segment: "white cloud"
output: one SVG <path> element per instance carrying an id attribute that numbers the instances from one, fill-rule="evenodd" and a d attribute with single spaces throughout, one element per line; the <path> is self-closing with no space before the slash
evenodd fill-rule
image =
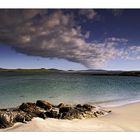
<path id="1" fill-rule="evenodd" d="M 122 57 L 123 59 L 134 60 L 140 60 L 140 46 L 129 46 L 128 48 L 124 50 Z"/>
<path id="2" fill-rule="evenodd" d="M 127 39 L 123 38 L 109 37 L 111 38 L 107 38 L 106 41 L 117 42 L 123 43 L 127 43 L 129 41 Z"/>
<path id="3" fill-rule="evenodd" d="M 89 30 L 87 33 L 86 31 L 85 38 L 89 38 L 90 34 Z"/>
<path id="4" fill-rule="evenodd" d="M 13 19 L 9 17 L 2 22 L 0 22 L 0 27 L 4 27 L 0 31 L 0 40 L 11 45 L 17 51 L 29 55 L 45 57 L 52 58 L 56 58 L 65 59 L 69 61 L 80 63 L 88 67 L 103 67 L 106 62 L 111 59 L 115 59 L 117 57 L 124 59 L 139 59 L 140 53 L 140 46 L 131 46 L 125 50 L 118 45 L 127 45 L 128 40 L 114 37 L 108 38 L 101 42 L 91 42 L 93 43 L 86 42 L 86 38 L 89 38 L 90 32 L 85 33 L 87 34 L 82 34 L 81 27 L 75 24 L 74 17 L 70 14 L 64 14 L 61 10 L 52 11 L 52 14 L 46 14 L 45 15 L 45 11 L 33 12 L 35 14 L 30 13 L 30 17 L 21 19 L 20 23 L 17 23 L 15 27 L 12 23 L 16 23 L 16 20 L 19 15 L 13 14 L 16 15 Z M 10 19 L 15 20 L 8 24 L 8 29 L 7 24 L 3 24 Z M 89 14 L 88 17 L 93 18 L 97 14 Z M 3 19 L 2 14 L 1 15 L 0 20 Z M 90 13 L 89 9 L 86 13 Z M 36 16 L 38 16 L 36 21 Z"/>

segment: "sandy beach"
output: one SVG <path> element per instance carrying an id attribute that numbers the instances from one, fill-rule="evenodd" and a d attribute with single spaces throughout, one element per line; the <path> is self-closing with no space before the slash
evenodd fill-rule
<path id="1" fill-rule="evenodd" d="M 26 123 L 28 124 L 16 123 L 13 127 L 5 129 L 1 129 L 0 131 L 4 132 L 7 131 L 13 131 L 18 132 L 16 131 L 25 132 L 41 132 L 46 131 L 44 132 L 53 131 L 75 131 L 101 131 L 99 132 L 106 131 L 140 131 L 140 112 L 139 114 L 140 103 L 132 103 L 134 104 L 125 105 L 123 106 L 110 108 L 112 111 L 112 113 L 106 116 L 98 118 L 87 119 L 77 120 L 78 119 L 72 120 L 68 120 L 48 119 L 42 120 L 44 119 L 39 118 L 35 118 L 30 122 Z"/>

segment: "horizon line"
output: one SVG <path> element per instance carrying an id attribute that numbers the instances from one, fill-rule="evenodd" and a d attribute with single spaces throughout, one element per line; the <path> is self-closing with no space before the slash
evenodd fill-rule
<path id="1" fill-rule="evenodd" d="M 66 69 L 52 68 L 43 68 L 45 67 L 37 68 L 8 68 L 0 67 L 0 69 L 6 69 L 13 70 L 22 69 L 20 70 L 25 69 L 25 70 L 38 69 L 45 69 L 46 70 L 53 69 L 65 71 L 86 71 L 90 70 L 97 71 L 102 71 L 100 70 L 105 71 L 140 71 L 139 69 L 127 70 L 121 69 L 123 70 L 119 69 L 90 69 L 92 68 L 88 69 Z"/>

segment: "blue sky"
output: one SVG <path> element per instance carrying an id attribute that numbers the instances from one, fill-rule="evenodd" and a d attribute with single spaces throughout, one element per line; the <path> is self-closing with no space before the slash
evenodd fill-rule
<path id="1" fill-rule="evenodd" d="M 37 10 L 0 10 L 0 67 L 5 68 L 45 68 L 72 69 L 98 69 L 121 70 L 140 70 L 140 43 L 139 39 L 140 35 L 140 10 L 106 9 L 99 9 L 59 10 Z"/>
<path id="2" fill-rule="evenodd" d="M 51 58 L 43 58 L 39 56 L 28 56 L 25 54 L 19 53 L 17 52 L 9 46 L 3 45 L 1 43 L 0 48 L 0 67 L 3 68 L 55 68 L 67 70 L 74 69 L 78 70 L 81 69 L 88 69 L 82 65 L 81 64 L 67 61 L 68 60 L 54 58 L 50 59 Z"/>

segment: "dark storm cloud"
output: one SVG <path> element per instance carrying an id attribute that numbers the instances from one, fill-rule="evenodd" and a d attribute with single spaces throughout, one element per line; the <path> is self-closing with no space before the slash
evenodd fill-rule
<path id="1" fill-rule="evenodd" d="M 80 63 L 88 67 L 102 67 L 107 60 L 120 56 L 123 58 L 130 58 L 130 51 L 116 48 L 118 44 L 127 44 L 127 39 L 112 38 L 108 38 L 101 42 L 94 42 L 96 41 L 90 43 L 86 41 L 90 34 L 89 30 L 88 32 L 82 35 L 82 31 L 81 26 L 77 25 L 74 18 L 73 14 L 69 13 L 66 13 L 62 10 L 50 10 L 52 11 L 44 10 L 0 10 L 0 41 L 4 43 L 10 44 L 16 51 L 29 55 L 45 57 L 52 58 L 59 58 L 68 60 L 74 62 Z M 98 13 L 93 10 L 81 10 L 78 12 L 90 20 L 94 20 L 94 18 Z M 132 49 L 136 56 L 136 50 L 139 54 L 138 46 L 131 46 L 131 51 Z"/>

